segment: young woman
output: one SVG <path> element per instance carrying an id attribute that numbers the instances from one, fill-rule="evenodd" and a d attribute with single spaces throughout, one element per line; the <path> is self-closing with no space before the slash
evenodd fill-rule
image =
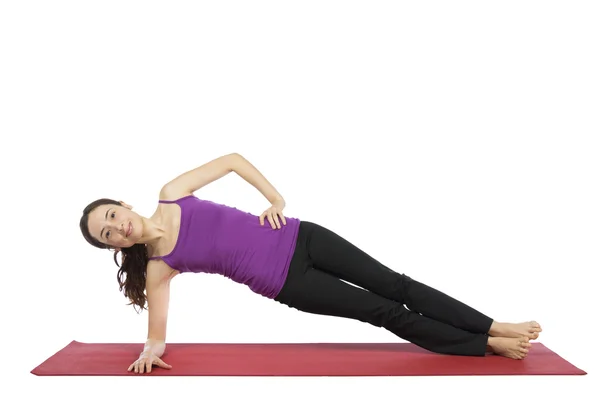
<path id="1" fill-rule="evenodd" d="M 514 359 L 522 359 L 528 354 L 529 340 L 538 338 L 541 328 L 537 322 L 509 323 L 499 322 L 441 292 L 387 267 L 330 230 L 318 224 L 284 216 L 285 200 L 257 169 L 240 154 L 234 153 L 219 157 L 164 184 L 159 193 L 157 209 L 151 217 L 145 217 L 133 212 L 131 205 L 109 199 L 97 199 L 84 209 L 80 224 L 83 237 L 95 247 L 112 250 L 117 264 L 117 253 L 122 252 L 122 261 L 117 274 L 120 288 L 133 305 L 148 310 L 149 320 L 147 340 L 139 357 L 127 370 L 137 373 L 151 372 L 152 365 L 170 368 L 161 358 L 166 346 L 166 331 L 170 281 L 180 272 L 217 273 L 248 286 L 253 292 L 301 311 L 316 314 L 350 318 L 384 328 L 401 338 L 433 352 L 452 355 L 484 356 L 487 351 Z M 267 197 L 272 205 L 259 216 L 197 197 L 192 193 L 233 171 Z"/>

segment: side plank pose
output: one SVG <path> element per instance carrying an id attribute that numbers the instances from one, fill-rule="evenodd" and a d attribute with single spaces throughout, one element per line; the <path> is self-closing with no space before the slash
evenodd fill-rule
<path id="1" fill-rule="evenodd" d="M 119 267 L 117 274 L 120 289 L 133 305 L 148 310 L 148 331 L 147 340 L 139 357 L 127 369 L 136 373 L 150 372 L 153 366 L 172 368 L 161 359 L 165 350 L 170 281 L 178 274 L 184 272 L 216 273 L 247 286 L 255 293 L 304 312 L 353 319 L 386 329 L 400 338 L 433 352 L 452 355 L 483 356 L 488 352 L 514 359 L 525 359 L 530 345 L 529 340 L 537 338 L 542 329 L 536 321 L 517 323 L 498 322 L 452 297 L 385 266 L 337 234 L 318 224 L 283 215 L 285 200 L 261 173 L 243 155 L 232 153 L 217 158 L 199 167 L 184 173 L 162 186 L 154 214 L 149 217 L 140 216 L 126 203 L 105 198 L 96 200 L 85 207 L 79 226 L 85 239 L 93 246 L 114 251 L 114 259 Z M 272 205 L 260 215 L 256 215 L 197 197 L 192 193 L 230 173 L 234 172 L 257 189 Z M 119 251 L 122 255 L 121 265 L 116 261 Z"/>

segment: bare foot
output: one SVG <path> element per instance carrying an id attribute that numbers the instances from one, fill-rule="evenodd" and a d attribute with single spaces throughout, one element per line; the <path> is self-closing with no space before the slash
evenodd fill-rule
<path id="1" fill-rule="evenodd" d="M 526 337 L 530 339 L 537 339 L 542 330 L 540 325 L 535 321 L 515 323 L 498 322 L 494 321 L 488 333 L 491 337 L 507 337 L 511 338 Z"/>
<path id="2" fill-rule="evenodd" d="M 509 338 L 511 337 L 488 337 L 488 346 L 494 354 L 495 354 L 518 360 L 524 359 L 527 355 L 531 346 L 527 337 Z"/>

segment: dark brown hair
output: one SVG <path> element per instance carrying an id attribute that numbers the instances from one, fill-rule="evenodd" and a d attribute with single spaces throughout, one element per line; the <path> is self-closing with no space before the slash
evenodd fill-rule
<path id="1" fill-rule="evenodd" d="M 146 279 L 146 269 L 148 261 L 147 250 L 145 244 L 136 244 L 128 248 L 120 248 L 123 255 L 123 261 L 121 265 L 117 260 L 118 250 L 114 254 L 114 260 L 119 269 L 117 273 L 117 279 L 119 284 L 119 288 L 130 301 L 129 305 L 133 305 L 140 308 L 140 312 L 147 308 L 146 303 L 145 287 Z M 112 249 L 109 245 L 103 243 L 94 238 L 89 231 L 88 225 L 89 215 L 96 207 L 103 205 L 121 205 L 121 202 L 106 198 L 102 198 L 92 202 L 84 208 L 82 216 L 80 220 L 80 228 L 83 235 L 87 242 L 96 247 L 102 249 Z M 124 274 L 126 274 L 125 280 L 122 279 Z"/>

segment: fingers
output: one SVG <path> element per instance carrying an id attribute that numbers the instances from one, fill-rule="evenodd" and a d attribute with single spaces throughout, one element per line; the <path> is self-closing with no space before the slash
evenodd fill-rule
<path id="1" fill-rule="evenodd" d="M 281 229 L 281 223 L 283 223 L 283 225 L 286 225 L 287 223 L 283 213 L 279 212 L 278 212 L 274 214 L 273 213 L 273 218 L 275 221 L 278 229 Z"/>
<path id="2" fill-rule="evenodd" d="M 138 373 L 139 370 L 143 369 L 143 365 L 146 360 L 145 358 L 139 358 L 129 366 L 128 371 L 132 371 L 132 370 L 137 373 Z"/>
<path id="3" fill-rule="evenodd" d="M 264 226 L 264 222 L 265 216 L 274 230 L 276 228 L 276 226 L 272 213 L 270 213 L 267 211 L 266 211 L 259 217 L 259 221 L 261 226 Z"/>
<path id="4" fill-rule="evenodd" d="M 259 216 L 259 221 L 261 226 L 264 226 L 264 222 L 265 218 L 267 219 L 273 229 L 281 229 L 281 224 L 286 225 L 287 223 L 283 213 L 275 211 L 269 209 Z"/>
<path id="5" fill-rule="evenodd" d="M 137 362 L 134 368 L 134 372 L 137 373 L 144 373 L 145 371 L 146 365 L 147 365 L 145 361 L 141 361 Z"/>
<path id="6" fill-rule="evenodd" d="M 158 366 L 168 369 L 172 368 L 172 366 L 159 359 Z"/>
<path id="7" fill-rule="evenodd" d="M 159 358 L 155 358 L 153 362 L 151 359 L 146 359 L 138 360 L 129 366 L 128 371 L 132 371 L 132 370 L 136 373 L 150 373 L 152 370 L 152 365 L 155 364 L 160 367 L 167 369 L 171 369 L 172 365 L 168 364 Z"/>
<path id="8" fill-rule="evenodd" d="M 276 227 L 279 228 L 279 222 L 275 223 L 276 217 L 274 219 L 274 214 L 272 213 L 268 215 L 267 216 L 272 228 L 275 229 Z"/>
<path id="9" fill-rule="evenodd" d="M 137 361 L 133 363 L 133 364 L 129 366 L 128 371 L 134 371 L 134 373 L 144 373 L 146 370 L 149 374 L 151 371 L 152 361 Z"/>
<path id="10" fill-rule="evenodd" d="M 133 371 L 134 373 L 138 373 L 138 361 L 136 361 L 129 366 L 128 371 Z"/>

